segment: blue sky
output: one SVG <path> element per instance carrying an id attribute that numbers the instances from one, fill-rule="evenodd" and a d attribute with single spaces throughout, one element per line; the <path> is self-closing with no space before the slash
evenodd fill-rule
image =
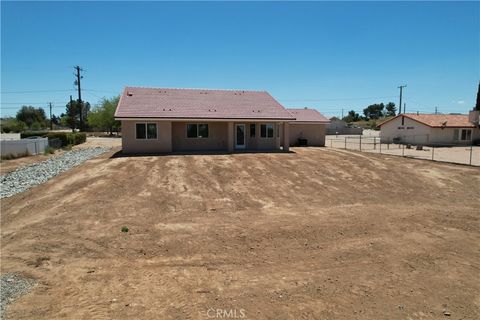
<path id="1" fill-rule="evenodd" d="M 119 94 L 124 86 L 211 88 L 229 88 L 267 90 L 286 107 L 314 107 L 329 116 L 340 115 L 342 109 L 360 111 L 370 103 L 394 101 L 398 105 L 398 85 L 407 84 L 404 94 L 408 112 L 433 112 L 436 106 L 440 112 L 466 112 L 474 106 L 480 73 L 480 2 L 262 2 L 233 3 L 219 2 L 202 3 L 128 2 L 1 2 L 1 116 L 14 115 L 22 103 L 44 108 L 50 100 L 54 103 L 54 114 L 62 113 L 71 93 L 75 99 L 73 66 L 78 64 L 85 69 L 82 85 L 84 99 L 95 105 L 101 97 Z"/>

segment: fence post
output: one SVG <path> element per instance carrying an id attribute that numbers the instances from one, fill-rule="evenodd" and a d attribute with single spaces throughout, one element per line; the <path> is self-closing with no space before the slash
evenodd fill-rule
<path id="1" fill-rule="evenodd" d="M 374 150 L 376 150 L 376 137 L 374 137 Z"/>
<path id="2" fill-rule="evenodd" d="M 331 141 L 331 148 L 333 148 L 333 139 L 329 140 Z"/>
<path id="3" fill-rule="evenodd" d="M 359 149 L 361 152 L 362 148 L 361 150 L 362 144 L 362 135 L 358 136 L 360 137 L 359 142 Z"/>
<path id="4" fill-rule="evenodd" d="M 405 146 L 405 144 L 402 144 L 402 156 L 404 156 Z"/>
<path id="5" fill-rule="evenodd" d="M 345 137 L 345 151 L 347 148 L 347 137 Z"/>
<path id="6" fill-rule="evenodd" d="M 379 143 L 379 147 L 380 155 L 382 151 L 381 146 L 382 145 L 381 138 Z"/>
<path id="7" fill-rule="evenodd" d="M 388 137 L 387 144 L 387 150 L 389 150 L 390 138 L 391 137 Z"/>
<path id="8" fill-rule="evenodd" d="M 473 146 L 473 142 L 470 148 L 470 154 L 469 165 L 472 165 L 472 160 Z"/>
<path id="9" fill-rule="evenodd" d="M 434 159 L 434 146 L 432 146 L 432 162 Z"/>

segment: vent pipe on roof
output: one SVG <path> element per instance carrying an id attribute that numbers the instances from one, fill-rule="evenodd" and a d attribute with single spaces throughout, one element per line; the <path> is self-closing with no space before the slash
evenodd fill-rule
<path id="1" fill-rule="evenodd" d="M 128 91 L 127 92 L 127 96 L 131 96 L 134 94 Z"/>

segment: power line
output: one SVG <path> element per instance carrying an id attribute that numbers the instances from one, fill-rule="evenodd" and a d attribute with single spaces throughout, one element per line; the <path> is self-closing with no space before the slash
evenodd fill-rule
<path id="1" fill-rule="evenodd" d="M 3 94 L 14 94 L 31 93 L 42 93 L 47 92 L 45 93 L 54 92 L 68 92 L 75 91 L 75 89 L 69 89 L 67 90 L 36 90 L 18 91 L 1 91 L 0 93 Z"/>
<path id="2" fill-rule="evenodd" d="M 332 98 L 322 99 L 318 98 L 314 99 L 279 99 L 277 100 L 286 101 L 303 101 L 307 102 L 309 101 L 313 102 L 318 101 L 333 101 L 352 100 L 361 100 L 380 99 L 393 98 L 397 96 L 384 96 L 382 97 L 371 97 L 351 98 Z"/>

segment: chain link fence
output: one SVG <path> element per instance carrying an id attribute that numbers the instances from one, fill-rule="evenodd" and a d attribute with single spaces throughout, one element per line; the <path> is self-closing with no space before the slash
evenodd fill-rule
<path id="1" fill-rule="evenodd" d="M 425 143 L 424 139 L 418 138 L 416 142 L 414 138 L 409 142 L 402 143 L 397 140 L 384 139 L 380 140 L 380 137 L 348 136 L 327 136 L 326 143 L 327 147 L 383 154 L 436 161 L 463 164 L 474 166 L 480 166 L 480 146 L 475 146 L 470 141 L 466 144 L 461 145 L 455 144 L 448 145 L 444 144 Z"/>

